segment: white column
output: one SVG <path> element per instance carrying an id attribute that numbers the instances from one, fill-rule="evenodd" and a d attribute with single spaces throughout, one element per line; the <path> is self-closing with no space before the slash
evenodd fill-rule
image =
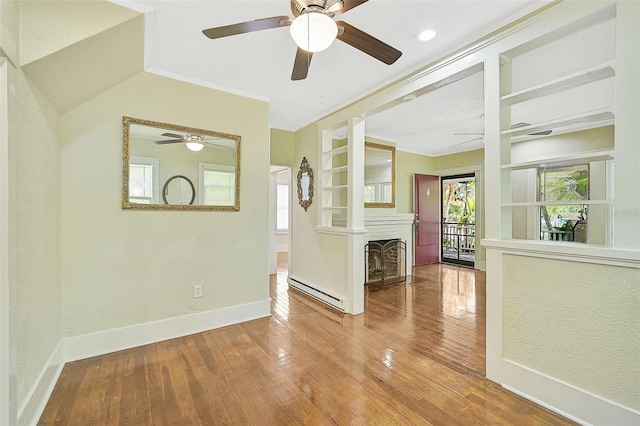
<path id="1" fill-rule="evenodd" d="M 364 118 L 355 117 L 348 120 L 348 179 L 347 212 L 348 246 L 347 250 L 348 256 L 347 274 L 349 299 L 348 304 L 348 312 L 355 315 L 364 312 L 364 284 L 365 280 L 364 271 L 364 163 L 365 127 Z"/>
<path id="2" fill-rule="evenodd" d="M 502 201 L 508 201 L 510 197 L 510 176 L 509 171 L 502 171 L 501 167 L 502 163 L 510 158 L 510 138 L 501 136 L 501 128 L 509 128 L 510 115 L 508 108 L 502 110 L 500 104 L 501 93 L 504 89 L 505 71 L 500 68 L 509 67 L 509 63 L 501 60 L 498 54 L 493 54 L 486 59 L 484 69 L 485 154 L 484 165 L 485 239 L 500 239 L 504 237 L 510 237 L 511 226 L 510 228 L 511 216 L 504 213 L 500 207 Z M 508 227 L 509 235 L 503 235 Z"/>
<path id="3" fill-rule="evenodd" d="M 509 188 L 510 180 L 510 175 L 505 175 L 501 168 L 503 155 L 511 155 L 506 150 L 510 149 L 509 140 L 501 136 L 501 128 L 508 128 L 510 117 L 501 110 L 500 101 L 502 84 L 501 59 L 497 52 L 485 60 L 484 76 L 485 146 L 484 182 L 485 239 L 502 239 L 505 232 L 504 228 L 508 220 L 509 237 L 511 230 L 511 214 L 507 216 L 501 207 L 502 198 L 506 195 L 505 185 Z M 502 253 L 493 249 L 486 249 L 486 374 L 488 379 L 501 383 L 500 377 L 502 358 Z"/>
<path id="4" fill-rule="evenodd" d="M 347 228 L 350 230 L 361 231 L 364 227 L 364 157 L 365 135 L 365 123 L 363 118 L 359 117 L 348 119 L 348 186 L 347 205 L 348 209 L 347 220 Z"/>
<path id="5" fill-rule="evenodd" d="M 613 245 L 617 248 L 640 250 L 640 191 L 637 186 L 640 181 L 640 119 L 640 103 L 640 47 L 640 3 L 636 1 L 619 1 L 617 5 L 616 54 L 615 148 L 614 185 L 614 232 Z"/>

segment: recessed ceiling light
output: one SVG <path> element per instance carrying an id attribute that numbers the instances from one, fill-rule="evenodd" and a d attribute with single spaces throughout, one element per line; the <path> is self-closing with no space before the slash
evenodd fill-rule
<path id="1" fill-rule="evenodd" d="M 418 35 L 418 39 L 421 41 L 427 41 L 431 40 L 436 36 L 436 32 L 433 30 L 427 30 L 423 31 Z"/>

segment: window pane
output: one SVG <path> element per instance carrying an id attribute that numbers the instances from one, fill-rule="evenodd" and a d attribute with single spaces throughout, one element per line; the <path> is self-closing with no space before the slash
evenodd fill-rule
<path id="1" fill-rule="evenodd" d="M 364 202 L 366 202 L 371 203 L 376 202 L 375 191 L 375 184 L 366 184 L 364 187 Z"/>
<path id="2" fill-rule="evenodd" d="M 234 205 L 235 189 L 235 173 L 231 172 L 210 170 L 204 170 L 204 205 Z"/>
<path id="3" fill-rule="evenodd" d="M 540 186 L 539 201 L 565 201 L 585 200 L 589 199 L 589 167 L 585 164 L 572 166 L 540 169 L 539 178 Z"/>
<path id="4" fill-rule="evenodd" d="M 282 229 L 280 230 L 288 229 L 288 222 L 289 200 L 289 185 L 285 184 L 278 184 L 277 187 L 277 229 Z"/>
<path id="5" fill-rule="evenodd" d="M 136 198 L 135 202 L 144 202 L 140 200 L 148 199 L 150 203 L 153 196 L 153 165 L 130 164 L 129 179 L 129 189 L 130 201 Z"/>

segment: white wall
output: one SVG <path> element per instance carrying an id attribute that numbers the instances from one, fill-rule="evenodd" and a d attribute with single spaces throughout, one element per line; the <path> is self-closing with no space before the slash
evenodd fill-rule
<path id="1" fill-rule="evenodd" d="M 62 332 L 60 283 L 60 147 L 58 115 L 47 100 L 28 81 L 20 69 L 7 63 L 7 86 L 1 88 L 7 95 L 8 121 L 8 194 L 3 194 L 2 202 L 8 204 L 7 230 L 8 234 L 8 293 L 2 295 L 7 298 L 10 311 L 8 316 L 9 328 L 4 330 L 9 336 L 3 340 L 3 345 L 8 344 L 2 351 L 9 356 L 9 377 L 3 377 L 3 381 L 9 379 L 9 401 L 3 398 L 4 403 L 10 403 L 7 416 L 3 411 L 3 421 L 15 423 L 19 414 L 23 411 L 31 395 L 38 392 L 37 383 L 41 378 L 54 376 L 58 365 L 49 359 L 59 344 Z"/>
<path id="2" fill-rule="evenodd" d="M 264 300 L 268 298 L 268 218 L 264 213 L 268 208 L 269 139 L 268 104 L 144 73 L 143 72 L 62 116 L 62 281 L 64 336 L 70 337 Z M 120 206 L 122 175 L 122 130 L 121 119 L 123 115 L 241 135 L 240 212 L 154 211 L 122 210 Z M 194 284 L 203 285 L 204 298 L 192 298 Z"/>
<path id="3" fill-rule="evenodd" d="M 306 211 L 299 205 L 297 195 L 297 187 L 293 188 L 294 194 L 291 209 L 291 221 L 290 225 L 291 235 L 289 275 L 297 277 L 331 294 L 347 300 L 347 260 L 346 236 L 342 235 L 335 235 L 319 233 L 315 229 L 318 224 L 318 216 L 319 200 L 318 193 L 320 174 L 320 166 L 318 162 L 318 137 L 316 125 L 310 125 L 296 132 L 296 143 L 295 148 L 297 165 L 292 166 L 292 173 L 294 185 L 301 161 L 305 156 L 314 173 L 314 186 L 316 191 L 312 203 Z"/>
<path id="4" fill-rule="evenodd" d="M 638 381 L 640 377 L 640 340 L 637 335 L 640 328 L 640 309 L 628 300 L 640 300 L 640 273 L 638 269 L 508 255 L 504 257 L 505 281 L 504 343 L 504 358 L 532 369 L 629 407 L 637 407 L 640 396 Z"/>

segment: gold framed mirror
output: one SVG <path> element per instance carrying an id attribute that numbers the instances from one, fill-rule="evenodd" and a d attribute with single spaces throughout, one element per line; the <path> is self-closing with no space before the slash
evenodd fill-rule
<path id="1" fill-rule="evenodd" d="M 297 176 L 297 189 L 299 204 L 304 208 L 305 212 L 312 203 L 314 192 L 314 177 L 312 168 L 309 165 L 305 157 L 303 157 Z"/>
<path id="2" fill-rule="evenodd" d="M 123 116 L 123 170 L 122 209 L 185 210 L 238 211 L 240 207 L 240 151 L 241 137 L 214 131 Z"/>
<path id="3" fill-rule="evenodd" d="M 365 175 L 364 179 L 365 185 L 364 192 L 365 208 L 391 208 L 395 207 L 395 147 L 369 142 L 365 142 Z"/>

